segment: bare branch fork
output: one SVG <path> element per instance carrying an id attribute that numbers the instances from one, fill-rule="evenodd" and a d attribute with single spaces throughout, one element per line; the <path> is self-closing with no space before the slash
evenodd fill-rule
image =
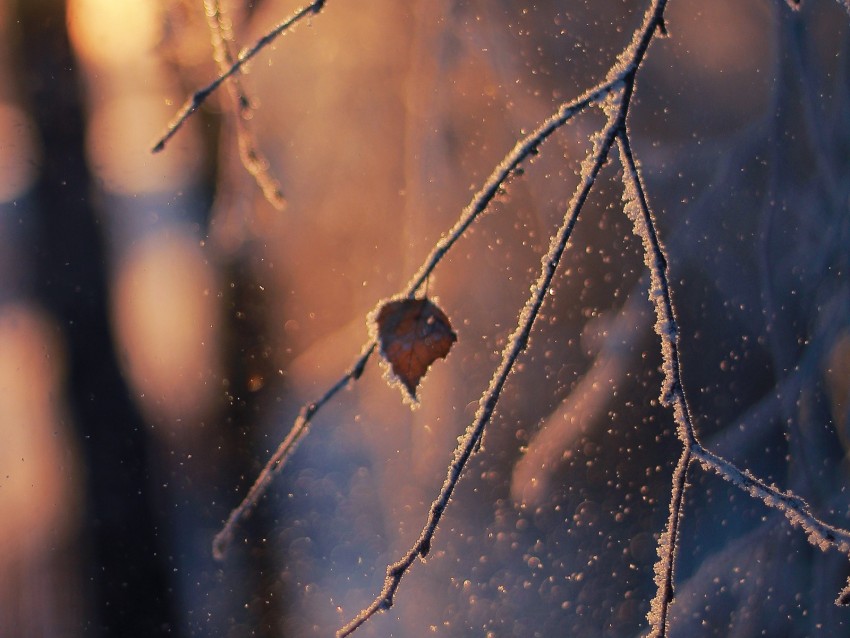
<path id="1" fill-rule="evenodd" d="M 417 559 L 427 556 L 437 527 L 469 459 L 479 447 L 484 432 L 515 362 L 527 345 L 530 333 L 581 210 L 614 142 L 618 143 L 623 171 L 625 210 L 644 246 L 646 263 L 651 275 L 649 295 L 655 308 L 657 320 L 655 328 L 661 339 L 664 379 L 660 400 L 672 408 L 683 450 L 673 474 L 669 519 L 659 542 L 655 581 L 657 589 L 648 617 L 651 638 L 663 638 L 668 635 L 670 606 L 673 600 L 675 559 L 688 470 L 693 458 L 728 481 L 784 513 L 793 524 L 803 527 L 810 542 L 823 550 L 833 545 L 844 553 L 850 553 L 850 532 L 829 525 L 815 517 L 803 499 L 767 484 L 704 448 L 699 442 L 690 413 L 682 381 L 678 342 L 678 331 L 667 271 L 667 260 L 658 235 L 630 144 L 626 123 L 637 71 L 656 32 L 667 33 L 663 17 L 666 0 L 655 0 L 647 10 L 643 23 L 609 75 L 605 100 L 586 102 L 600 106 L 609 114 L 607 124 L 595 142 L 595 150 L 584 159 L 581 172 L 582 178 L 560 227 L 551 240 L 549 250 L 543 260 L 541 272 L 521 313 L 515 330 L 503 351 L 501 362 L 480 400 L 476 416 L 456 448 L 440 493 L 431 506 L 424 526 L 417 541 L 398 561 L 388 566 L 382 591 L 375 599 L 337 633 L 337 638 L 345 638 L 376 614 L 391 607 L 402 578 Z M 849 584 L 835 602 L 843 603 L 850 595 Z M 413 282 L 417 287 L 422 280 L 414 278 Z"/>
<path id="2" fill-rule="evenodd" d="M 417 559 L 426 557 L 430 550 L 432 538 L 469 459 L 479 446 L 485 427 L 492 415 L 507 379 L 518 357 L 526 348 L 531 330 L 541 308 L 580 212 L 614 141 L 618 122 L 610 122 L 596 153 L 586 158 L 582 167 L 583 180 L 574 195 L 563 222 L 556 234 L 552 236 L 548 252 L 543 259 L 541 273 L 532 289 L 532 293 L 521 312 L 517 326 L 502 353 L 502 359 L 480 401 L 474 421 L 467 429 L 454 453 L 447 476 L 438 496 L 431 505 L 425 526 L 416 542 L 401 559 L 387 568 L 387 575 L 381 594 L 351 621 L 337 632 L 337 638 L 345 638 L 376 613 L 391 607 L 395 593 L 403 576 Z"/>
<path id="3" fill-rule="evenodd" d="M 604 82 L 575 100 L 564 104 L 536 129 L 520 140 L 496 168 L 463 211 L 454 226 L 444 234 L 399 296 L 413 297 L 443 258 L 471 225 L 481 215 L 519 167 L 521 163 L 536 153 L 538 148 L 552 133 L 590 105 L 603 101 L 620 82 L 619 78 Z M 263 495 L 274 477 L 281 469 L 309 428 L 313 418 L 320 408 L 349 383 L 358 379 L 377 345 L 374 341 L 368 341 L 362 346 L 361 353 L 344 375 L 318 400 L 303 406 L 289 433 L 266 464 L 245 498 L 231 513 L 222 529 L 213 540 L 213 553 L 219 559 L 223 559 L 235 533 L 235 528 L 249 513 Z"/>
<path id="4" fill-rule="evenodd" d="M 656 595 L 652 602 L 648 617 L 651 624 L 650 638 L 662 638 L 668 635 L 669 606 L 673 598 L 673 574 L 679 527 L 684 502 L 687 470 L 693 457 L 699 460 L 705 469 L 713 471 L 729 482 L 783 513 L 792 524 L 803 528 L 810 543 L 824 551 L 831 546 L 846 554 L 850 554 L 850 532 L 827 524 L 813 515 L 808 504 L 800 497 L 767 484 L 723 458 L 705 449 L 699 441 L 689 409 L 682 380 L 678 341 L 679 334 L 669 282 L 667 261 L 648 202 L 626 129 L 618 131 L 617 139 L 624 172 L 624 210 L 634 224 L 634 233 L 641 238 L 645 253 L 645 261 L 651 275 L 649 295 L 655 309 L 657 320 L 655 329 L 661 340 L 664 377 L 661 399 L 664 404 L 673 407 L 677 436 L 683 445 L 683 450 L 674 472 L 668 523 L 658 545 L 659 559 L 655 568 Z M 847 604 L 850 588 L 849 583 L 836 600 L 836 604 Z"/>
<path id="5" fill-rule="evenodd" d="M 518 142 L 495 169 L 462 212 L 454 226 L 439 240 L 400 296 L 413 297 L 447 253 L 490 204 L 524 160 L 531 158 L 552 133 L 592 105 L 602 108 L 608 118 L 605 125 L 593 138 L 593 148 L 582 163 L 580 181 L 559 228 L 551 237 L 548 251 L 542 259 L 541 270 L 489 385 L 480 398 L 478 412 L 456 448 L 445 481 L 431 507 L 419 538 L 399 560 L 389 566 L 382 590 L 374 600 L 336 634 L 341 638 L 349 635 L 378 612 L 390 608 L 402 578 L 417 560 L 428 555 L 435 532 L 469 459 L 479 449 L 484 432 L 515 363 L 526 345 L 579 215 L 615 142 L 618 147 L 623 172 L 624 208 L 642 242 L 651 279 L 649 293 L 657 318 L 655 329 L 660 338 L 663 362 L 662 404 L 672 407 L 677 435 L 684 448 L 674 471 L 668 522 L 660 538 L 655 576 L 657 590 L 648 616 L 652 638 L 668 636 L 669 610 L 673 600 L 674 566 L 688 470 L 693 460 L 782 513 L 794 524 L 803 528 L 812 544 L 822 549 L 833 547 L 850 554 L 850 532 L 827 524 L 813 515 L 807 503 L 795 495 L 771 486 L 701 446 L 688 406 L 681 373 L 677 325 L 664 252 L 629 139 L 627 120 L 637 72 L 656 33 L 667 34 L 663 16 L 667 0 L 653 0 L 632 40 L 609 71 L 608 78 L 573 101 L 562 104 L 558 111 Z M 240 521 L 252 510 L 306 433 L 316 413 L 342 389 L 360 377 L 377 344 L 369 340 L 348 371 L 316 401 L 303 406 L 288 435 L 273 454 L 240 505 L 234 509 L 212 545 L 215 556 L 222 559 Z M 318 0 L 294 13 L 243 53 L 212 84 L 192 95 L 153 150 L 159 151 L 208 96 L 260 50 L 299 21 L 323 8 L 324 0 Z M 850 584 L 835 601 L 840 604 L 850 598 Z"/>
<path id="6" fill-rule="evenodd" d="M 295 26 L 305 18 L 319 13 L 324 7 L 326 0 L 315 0 L 309 4 L 297 10 L 291 15 L 274 27 L 257 41 L 254 45 L 241 51 L 234 62 L 210 84 L 190 96 L 167 127 L 165 133 L 156 141 L 151 149 L 154 154 L 163 150 L 165 146 L 183 125 L 212 94 L 229 78 L 241 70 L 244 65 L 275 40 Z"/>

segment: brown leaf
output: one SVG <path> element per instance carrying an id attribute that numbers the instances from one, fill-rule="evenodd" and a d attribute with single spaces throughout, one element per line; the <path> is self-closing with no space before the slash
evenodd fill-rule
<path id="1" fill-rule="evenodd" d="M 457 338 L 445 313 L 426 297 L 421 299 L 404 299 L 388 301 L 382 305 L 375 316 L 380 352 L 389 365 L 392 371 L 407 391 L 411 399 L 415 400 L 417 386 L 431 364 L 438 358 L 445 358 Z"/>

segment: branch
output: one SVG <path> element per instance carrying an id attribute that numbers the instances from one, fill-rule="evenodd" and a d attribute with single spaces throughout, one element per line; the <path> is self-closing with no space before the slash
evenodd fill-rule
<path id="1" fill-rule="evenodd" d="M 771 486 L 703 447 L 697 436 L 682 381 L 678 328 L 670 288 L 667 259 L 648 203 L 640 172 L 630 145 L 627 118 L 637 72 L 654 37 L 667 34 L 663 15 L 667 0 L 652 0 L 637 31 L 608 73 L 607 79 L 575 100 L 561 105 L 556 113 L 519 141 L 496 167 L 450 229 L 439 240 L 400 296 L 413 297 L 452 247 L 484 211 L 525 160 L 534 155 L 551 134 L 589 106 L 601 106 L 607 115 L 606 125 L 594 138 L 594 147 L 582 163 L 580 181 L 558 230 L 551 236 L 548 252 L 542 259 L 541 270 L 487 389 L 481 396 L 475 417 L 458 443 L 439 494 L 432 504 L 418 539 L 397 562 L 388 565 L 381 593 L 336 634 L 340 638 L 348 636 L 379 612 L 391 608 L 402 579 L 416 561 L 429 553 L 436 530 L 470 459 L 479 448 L 485 431 L 517 360 L 525 348 L 580 213 L 616 140 L 623 168 L 624 210 L 641 240 L 651 278 L 649 293 L 656 315 L 655 329 L 661 340 L 663 378 L 661 404 L 672 407 L 676 433 L 684 448 L 673 474 L 669 516 L 659 544 L 655 578 L 657 589 L 649 615 L 651 638 L 667 638 L 669 626 L 669 611 L 674 598 L 674 570 L 689 467 L 694 459 L 766 504 L 783 512 L 790 521 L 806 530 L 810 542 L 824 550 L 831 546 L 850 554 L 850 532 L 827 524 L 813 515 L 808 504 L 796 495 Z M 303 406 L 288 435 L 273 454 L 240 505 L 234 509 L 213 543 L 214 556 L 221 560 L 234 535 L 236 524 L 253 509 L 306 433 L 314 416 L 337 392 L 360 377 L 377 344 L 369 340 L 350 369 L 318 401 Z M 228 66 L 213 83 L 191 96 L 152 151 L 157 153 L 210 95 L 259 51 L 306 16 L 321 11 L 325 0 L 316 0 L 289 17 L 233 61 L 220 35 Z M 241 113 L 251 104 L 234 84 L 232 88 Z M 242 149 L 243 161 L 251 174 L 251 161 L 265 165 L 260 157 Z M 840 594 L 837 603 L 850 602 L 850 584 Z M 209 6 L 218 6 L 218 0 L 206 0 Z M 215 29 L 223 30 L 219 15 Z M 850 0 L 842 0 L 850 12 Z"/>
<path id="2" fill-rule="evenodd" d="M 812 514 L 810 506 L 800 497 L 767 484 L 723 458 L 705 449 L 699 441 L 695 430 L 682 383 L 678 343 L 678 328 L 674 314 L 665 254 L 658 238 L 655 221 L 651 213 L 626 131 L 622 130 L 618 136 L 622 163 L 624 168 L 624 187 L 625 211 L 634 224 L 634 230 L 644 245 L 645 259 L 651 275 L 650 296 L 655 308 L 657 319 L 655 328 L 661 339 L 664 379 L 661 400 L 665 405 L 672 405 L 678 436 L 684 447 L 682 455 L 674 473 L 669 517 L 667 527 L 659 542 L 659 560 L 655 567 L 658 590 L 648 615 L 651 625 L 650 638 L 660 638 L 667 635 L 669 606 L 673 599 L 673 574 L 679 521 L 683 505 L 687 467 L 693 455 L 702 465 L 769 506 L 782 512 L 792 524 L 803 528 L 810 543 L 824 551 L 831 546 L 846 554 L 850 553 L 850 531 L 829 525 Z M 850 583 L 835 601 L 844 605 L 850 598 Z"/>
<path id="3" fill-rule="evenodd" d="M 437 242 L 421 267 L 409 282 L 404 294 L 411 296 L 420 288 L 439 262 L 471 224 L 485 211 L 510 177 L 526 159 L 537 154 L 539 147 L 558 129 L 589 106 L 602 104 L 620 85 L 621 77 L 614 77 L 592 88 L 575 100 L 563 103 L 556 112 L 544 121 L 533 131 L 517 142 L 513 148 L 496 167 L 470 202 L 464 209 L 453 227 Z"/>
<path id="4" fill-rule="evenodd" d="M 197 91 L 188 99 L 172 121 L 168 125 L 166 131 L 160 139 L 156 141 L 152 148 L 152 153 L 159 153 L 188 119 L 223 82 L 239 71 L 242 67 L 262 50 L 280 36 L 295 26 L 304 18 L 319 13 L 324 7 L 326 0 L 315 0 L 309 4 L 299 9 L 259 39 L 252 47 L 245 49 L 237 56 L 237 60 L 224 72 L 219 75 L 212 83 Z"/>
<path id="5" fill-rule="evenodd" d="M 659 559 L 655 567 L 656 593 L 647 616 L 651 625 L 650 638 L 666 638 L 669 626 L 669 609 L 674 596 L 674 565 L 678 542 L 679 527 L 684 503 L 687 473 L 696 437 L 682 383 L 678 345 L 678 330 L 670 292 L 667 259 L 659 240 L 655 224 L 631 148 L 626 128 L 619 132 L 618 141 L 624 173 L 624 210 L 633 223 L 635 233 L 643 242 L 646 264 L 650 272 L 649 296 L 654 306 L 657 318 L 655 329 L 661 338 L 664 379 L 662 387 L 661 400 L 664 405 L 673 405 L 678 436 L 684 447 L 673 476 L 669 517 L 666 528 L 659 540 L 658 553 Z"/>
<path id="6" fill-rule="evenodd" d="M 469 459 L 480 446 L 484 429 L 491 417 L 509 375 L 518 357 L 525 349 L 533 326 L 579 215 L 615 140 L 624 131 L 636 73 L 654 35 L 663 21 L 663 11 L 667 0 L 656 0 L 647 10 L 643 23 L 609 74 L 603 101 L 598 104 L 606 111 L 608 118 L 605 128 L 594 140 L 594 149 L 582 162 L 580 183 L 574 194 L 561 226 L 551 238 L 548 252 L 542 261 L 542 270 L 518 319 L 517 326 L 504 348 L 501 361 L 486 391 L 482 394 L 474 421 L 468 426 L 455 451 L 440 493 L 431 505 L 425 524 L 416 542 L 398 561 L 388 566 L 382 591 L 373 601 L 337 632 L 337 638 L 346 638 L 377 613 L 391 608 L 401 580 L 417 559 L 427 556 L 438 525 Z M 417 286 L 425 279 L 417 274 L 410 284 Z M 683 456 L 683 478 L 689 460 Z M 462 232 L 463 215 L 456 227 Z M 440 254 L 436 248 L 432 254 Z M 596 102 L 589 100 L 584 105 Z"/>
<path id="7" fill-rule="evenodd" d="M 223 560 L 234 535 L 236 526 L 254 507 L 270 485 L 275 475 L 280 472 L 302 438 L 309 430 L 310 423 L 317 412 L 341 390 L 361 376 L 368 360 L 375 348 L 375 342 L 366 345 L 352 367 L 317 401 L 303 406 L 290 431 L 266 464 L 243 500 L 230 514 L 223 527 L 213 539 L 213 555 L 216 560 Z"/>
<path id="8" fill-rule="evenodd" d="M 463 211 L 453 227 L 439 240 L 400 296 L 413 297 L 442 259 L 477 218 L 483 213 L 523 161 L 537 153 L 538 148 L 552 133 L 590 105 L 601 103 L 615 87 L 617 80 L 602 83 L 575 100 L 562 104 L 558 111 L 516 144 L 497 166 Z M 377 346 L 375 341 L 368 341 L 361 348 L 362 353 L 345 375 L 317 401 L 303 406 L 289 433 L 266 464 L 245 498 L 230 514 L 225 524 L 213 540 L 213 555 L 220 560 L 224 558 L 229 544 L 233 538 L 236 525 L 250 512 L 268 488 L 273 478 L 282 468 L 308 430 L 312 419 L 322 406 L 332 398 L 338 390 L 357 379 Z"/>
<path id="9" fill-rule="evenodd" d="M 748 472 L 740 469 L 735 465 L 722 457 L 711 452 L 697 442 L 692 447 L 693 456 L 707 469 L 715 472 L 723 478 L 754 497 L 762 500 L 766 505 L 782 512 L 794 526 L 799 526 L 806 532 L 807 540 L 814 546 L 824 551 L 830 547 L 834 547 L 843 553 L 850 554 L 850 531 L 830 525 L 816 517 L 806 501 L 793 493 L 767 484 Z"/>

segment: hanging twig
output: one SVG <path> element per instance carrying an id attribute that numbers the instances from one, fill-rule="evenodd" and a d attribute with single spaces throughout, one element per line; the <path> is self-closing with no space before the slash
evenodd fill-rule
<path id="1" fill-rule="evenodd" d="M 505 384 L 519 355 L 525 350 L 532 329 L 580 213 L 615 140 L 625 125 L 636 73 L 662 17 L 665 0 L 657 0 L 648 10 L 643 23 L 619 62 L 612 70 L 609 85 L 619 87 L 619 91 L 606 93 L 606 101 L 600 103 L 609 116 L 606 126 L 594 140 L 594 149 L 582 162 L 581 179 L 559 229 L 551 238 L 548 252 L 543 259 L 541 272 L 532 289 L 531 295 L 519 315 L 517 326 L 504 348 L 501 361 L 479 402 L 479 407 L 474 420 L 467 428 L 455 451 L 440 493 L 431 505 L 425 524 L 418 539 L 400 559 L 387 567 L 386 576 L 381 592 L 373 601 L 337 632 L 337 638 L 345 638 L 376 614 L 391 607 L 401 580 L 417 559 L 428 554 L 436 529 L 470 457 L 480 446 L 484 430 L 498 402 Z"/>
<path id="2" fill-rule="evenodd" d="M 249 513 L 263 495 L 276 474 L 281 470 L 301 439 L 308 431 L 312 419 L 319 410 L 350 382 L 357 379 L 361 376 L 366 364 L 376 345 L 372 343 L 367 345 L 353 366 L 317 401 L 303 406 L 290 431 L 266 464 L 246 496 L 238 506 L 232 510 L 225 524 L 213 540 L 213 555 L 218 560 L 222 560 L 233 538 L 236 525 Z"/>
<path id="3" fill-rule="evenodd" d="M 650 296 L 656 312 L 656 332 L 661 336 L 664 378 L 661 400 L 664 404 L 673 406 L 678 435 L 683 444 L 682 454 L 673 473 L 670 508 L 666 529 L 659 539 L 658 552 L 659 558 L 655 568 L 656 595 L 653 599 L 648 617 L 650 622 L 652 638 L 667 637 L 669 609 L 674 593 L 674 567 L 679 528 L 684 502 L 687 473 L 694 444 L 696 440 L 693 426 L 682 384 L 678 345 L 678 329 L 674 313 L 667 272 L 667 260 L 661 245 L 631 149 L 627 131 L 624 127 L 617 136 L 624 175 L 624 188 L 625 211 L 634 224 L 635 232 L 641 239 L 644 246 L 645 261 L 650 272 Z"/>
<path id="4" fill-rule="evenodd" d="M 266 200 L 279 210 L 285 209 L 285 199 L 279 181 L 272 176 L 268 169 L 269 163 L 258 147 L 256 140 L 248 124 L 253 112 L 252 102 L 244 90 L 238 74 L 232 76 L 227 84 L 228 93 L 235 111 L 235 123 L 237 142 L 241 162 L 248 173 L 252 176 L 262 192 Z M 231 24 L 225 13 L 221 0 L 204 0 L 215 60 L 221 73 L 226 73 L 236 62 L 231 53 L 229 45 L 233 38 Z"/>

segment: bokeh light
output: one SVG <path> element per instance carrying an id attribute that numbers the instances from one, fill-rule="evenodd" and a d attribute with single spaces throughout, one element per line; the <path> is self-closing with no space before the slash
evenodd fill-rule
<path id="1" fill-rule="evenodd" d="M 160 19 L 158 3 L 147 1 L 140 2 L 124 0 L 68 0 L 67 6 L 69 34 L 77 51 L 91 62 L 107 65 L 119 65 L 123 63 L 136 62 L 153 51 L 160 33 Z"/>
<path id="2" fill-rule="evenodd" d="M 138 395 L 137 399 L 154 420 L 166 419 L 171 425 L 197 426 L 210 408 L 214 396 L 218 357 L 218 311 L 214 277 L 196 240 L 184 229 L 173 227 L 158 234 L 151 234 L 131 249 L 118 266 L 114 282 L 113 316 L 124 367 Z"/>
<path id="3" fill-rule="evenodd" d="M 0 567 L 5 572 L 11 561 L 25 562 L 46 552 L 63 538 L 79 520 L 80 491 L 79 462 L 64 406 L 65 360 L 57 326 L 40 311 L 29 304 L 17 303 L 0 307 L 0 396 L 0 487 Z"/>
<path id="4" fill-rule="evenodd" d="M 91 169 L 105 190 L 115 193 L 129 195 L 168 193 L 192 183 L 201 158 L 190 127 L 168 151 L 155 156 L 149 152 L 151 142 L 160 131 L 163 123 L 170 117 L 173 109 L 151 94 L 129 94 L 93 104 L 87 135 L 87 148 Z"/>

